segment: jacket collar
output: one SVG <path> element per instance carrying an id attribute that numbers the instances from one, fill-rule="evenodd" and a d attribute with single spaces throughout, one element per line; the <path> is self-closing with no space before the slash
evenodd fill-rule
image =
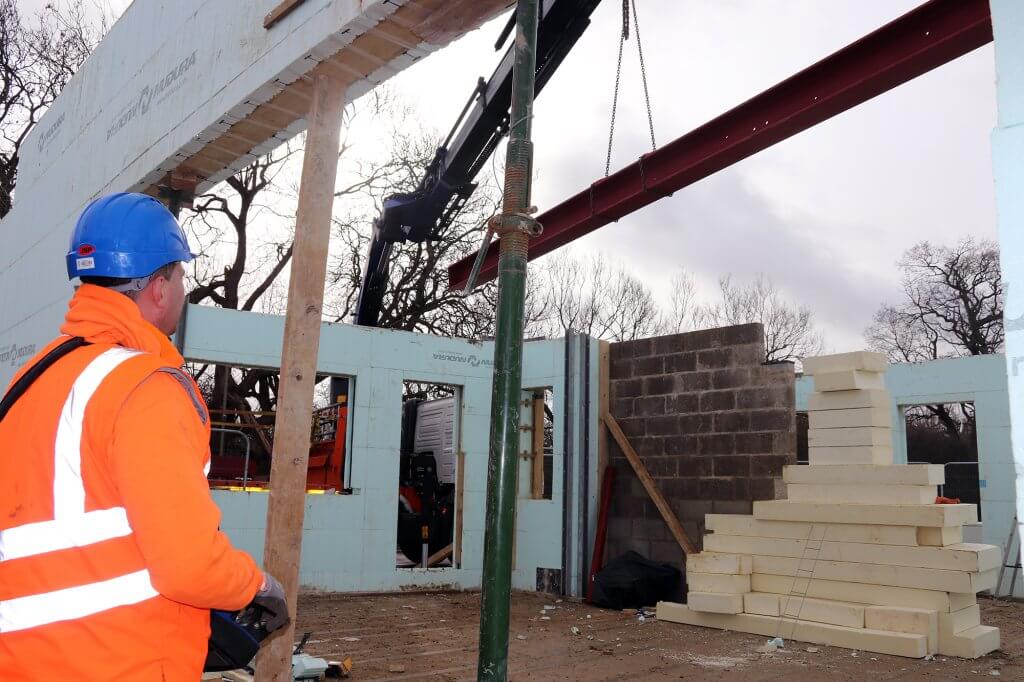
<path id="1" fill-rule="evenodd" d="M 90 343 L 115 345 L 155 354 L 173 366 L 180 366 L 185 362 L 167 336 L 143 318 L 136 304 L 125 295 L 94 285 L 82 284 L 71 299 L 65 319 L 60 331 L 64 334 L 81 337 Z"/>

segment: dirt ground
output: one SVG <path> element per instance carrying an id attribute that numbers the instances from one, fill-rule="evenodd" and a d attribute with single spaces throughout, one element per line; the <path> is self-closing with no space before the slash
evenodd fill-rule
<path id="1" fill-rule="evenodd" d="M 1024 603 L 981 599 L 983 623 L 1001 628 L 1002 650 L 977 660 L 937 657 L 932 662 L 820 646 L 808 653 L 808 644 L 787 641 L 785 649 L 772 654 L 757 653 L 765 637 L 639 619 L 636 615 L 605 610 L 531 593 L 514 594 L 509 667 L 511 680 L 786 680 L 790 682 L 830 680 L 969 680 L 992 679 L 1024 680 Z M 299 597 L 298 633 L 312 631 L 306 652 L 336 660 L 352 656 L 352 680 L 475 680 L 479 593 L 407 593 L 381 595 L 340 595 L 306 594 Z"/>

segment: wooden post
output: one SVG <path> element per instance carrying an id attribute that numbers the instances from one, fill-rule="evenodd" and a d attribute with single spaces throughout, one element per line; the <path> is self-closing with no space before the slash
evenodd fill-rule
<path id="1" fill-rule="evenodd" d="M 313 97 L 308 117 L 308 126 L 298 202 L 282 356 L 265 537 L 264 568 L 281 582 L 287 595 L 292 621 L 264 643 L 257 658 L 257 676 L 259 680 L 290 681 L 307 472 L 311 433 L 313 395 L 320 335 L 322 308 L 345 90 L 344 85 L 322 74 L 313 76 Z"/>
<path id="2" fill-rule="evenodd" d="M 455 532 L 453 558 L 453 566 L 461 569 L 462 555 L 463 519 L 465 472 L 465 452 L 460 449 L 457 456 L 456 493 L 455 528 Z M 461 448 L 461 437 L 460 435 L 459 443 Z"/>
<path id="3" fill-rule="evenodd" d="M 427 560 L 427 567 L 433 567 L 453 554 L 453 544 L 450 544 L 431 555 Z"/>
<path id="4" fill-rule="evenodd" d="M 671 509 L 639 456 L 634 450 L 615 419 L 606 411 L 601 417 L 609 431 L 616 441 L 634 470 L 679 545 L 686 555 L 695 554 L 697 550 L 686 534 L 680 522 Z"/>
<path id="5" fill-rule="evenodd" d="M 545 454 L 544 449 L 544 391 L 533 394 L 532 403 L 532 426 L 531 495 L 532 499 L 543 499 L 545 486 L 544 467 Z"/>

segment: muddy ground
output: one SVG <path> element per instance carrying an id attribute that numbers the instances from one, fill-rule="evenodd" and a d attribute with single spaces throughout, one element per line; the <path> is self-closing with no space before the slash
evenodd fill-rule
<path id="1" fill-rule="evenodd" d="M 976 661 L 939 657 L 931 662 L 821 646 L 809 653 L 807 644 L 787 641 L 785 649 L 773 654 L 757 653 L 765 637 L 659 622 L 652 618 L 641 622 L 636 615 L 609 611 L 531 593 L 514 594 L 509 667 L 511 680 L 785 680 L 789 682 L 855 680 L 972 680 L 991 679 L 1024 680 L 1024 603 L 981 599 L 983 623 L 1001 628 L 1002 650 Z M 340 595 L 306 594 L 299 597 L 298 632 L 313 631 L 306 652 L 332 659 L 353 658 L 352 680 L 416 680 L 447 681 L 475 679 L 479 594 L 473 593 L 384 594 L 380 595 Z"/>

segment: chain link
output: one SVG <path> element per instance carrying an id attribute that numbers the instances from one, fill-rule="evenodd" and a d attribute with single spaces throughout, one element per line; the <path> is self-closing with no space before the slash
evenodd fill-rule
<path id="1" fill-rule="evenodd" d="M 621 76 L 622 58 L 625 39 L 620 39 L 620 41 L 612 107 L 606 160 L 605 177 L 609 176 L 616 118 L 617 103 L 619 92 Z M 625 0 L 624 5 L 629 1 Z"/>
<path id="2" fill-rule="evenodd" d="M 644 59 L 642 49 L 635 0 L 622 0 L 622 26 L 619 45 L 608 142 L 606 158 L 605 178 L 610 174 L 611 157 L 614 137 L 617 109 L 617 104 L 620 88 L 624 46 L 625 42 L 629 39 L 630 9 L 632 9 L 634 31 L 638 48 L 639 59 L 642 83 L 647 113 L 652 150 L 656 150 L 656 142 L 653 123 L 653 116 L 649 93 Z"/>
<path id="3" fill-rule="evenodd" d="M 653 118 L 643 54 L 636 7 L 635 0 L 631 0 L 634 25 L 634 31 L 638 48 L 639 61 L 648 119 L 652 150 L 653 152 L 657 147 L 655 137 L 653 122 Z"/>

